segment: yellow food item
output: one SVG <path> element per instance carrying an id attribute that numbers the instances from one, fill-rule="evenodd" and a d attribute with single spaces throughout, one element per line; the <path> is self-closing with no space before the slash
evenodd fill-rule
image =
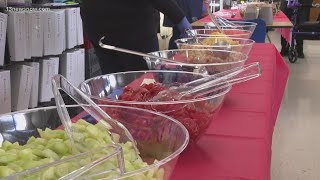
<path id="1" fill-rule="evenodd" d="M 225 42 L 231 45 L 238 45 L 240 44 L 239 41 L 232 40 L 232 38 L 228 37 L 229 36 L 222 34 L 224 33 L 217 32 L 213 32 L 209 34 L 212 35 L 218 36 L 216 37 L 205 38 L 201 43 L 201 44 L 206 45 L 213 45 L 221 41 Z"/>

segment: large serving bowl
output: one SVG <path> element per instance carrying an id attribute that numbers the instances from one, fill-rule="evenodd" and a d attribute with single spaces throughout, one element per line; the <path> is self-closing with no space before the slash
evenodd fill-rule
<path id="1" fill-rule="evenodd" d="M 239 21 L 232 21 L 233 24 L 235 24 L 235 26 L 220 26 L 224 31 L 226 34 L 230 34 L 228 32 L 229 30 L 233 30 L 230 32 L 233 32 L 235 34 L 241 34 L 248 31 L 250 32 L 250 36 L 248 37 L 241 37 L 244 38 L 250 38 L 255 29 L 257 25 L 258 24 L 253 22 Z M 209 23 L 205 23 L 205 29 L 212 29 L 217 30 L 217 27 L 211 22 L 207 22 Z M 239 31 L 234 31 L 236 30 L 241 30 Z"/>
<path id="2" fill-rule="evenodd" d="M 247 55 L 249 54 L 255 42 L 254 40 L 248 39 L 239 38 L 219 37 L 201 37 L 196 39 L 198 39 L 198 43 L 193 39 L 195 38 L 187 38 L 179 39 L 175 41 L 179 49 L 206 49 L 225 50 L 225 49 L 229 50 L 243 53 Z"/>
<path id="3" fill-rule="evenodd" d="M 173 70 L 202 73 L 211 75 L 234 68 L 238 67 L 242 67 L 245 63 L 248 57 L 246 54 L 240 52 L 220 50 L 206 49 L 177 49 L 173 50 L 166 50 L 148 53 L 155 56 L 160 57 L 167 58 L 176 61 L 177 63 L 163 61 L 159 59 L 155 59 L 147 57 L 143 58 L 145 59 L 150 70 Z"/>
<path id="4" fill-rule="evenodd" d="M 67 175 L 70 171 L 68 164 L 82 164 L 82 169 L 89 170 L 85 173 L 76 179 L 92 179 L 87 177 L 98 177 L 97 174 L 102 174 L 98 178 L 106 177 L 113 173 L 112 179 L 149 179 L 152 177 L 155 179 L 169 179 L 170 175 L 174 168 L 179 154 L 184 150 L 188 143 L 189 137 L 187 130 L 183 125 L 174 119 L 156 112 L 130 107 L 123 107 L 112 105 L 99 106 L 104 109 L 111 117 L 116 119 L 126 126 L 136 141 L 142 160 L 148 163 L 143 166 L 134 168 L 127 166 L 127 162 L 124 163 L 126 171 L 122 174 L 119 173 L 120 164 L 110 167 L 111 160 L 117 161 L 122 152 L 117 143 L 106 147 L 92 147 L 91 151 L 80 153 L 70 157 L 14 174 L 10 173 L 12 175 L 6 179 L 45 179 L 49 176 L 53 179 L 59 179 L 57 174 Z M 8 141 L 13 143 L 17 142 L 23 146 L 32 136 L 39 137 L 38 128 L 44 130 L 47 128 L 53 129 L 63 129 L 56 107 L 47 107 L 45 108 L 33 109 L 0 116 L 0 122 L 1 142 Z M 78 105 L 68 105 L 67 108 L 70 116 L 75 124 L 78 119 L 85 120 L 91 124 L 95 124 L 96 120 L 87 113 Z M 107 151 L 111 153 L 102 155 L 97 163 L 92 159 L 99 154 Z M 123 148 L 124 158 L 128 161 L 126 151 Z M 29 159 L 22 163 L 36 163 Z M 49 142 L 41 145 L 49 146 L 51 137 L 47 142 Z M 94 167 L 90 169 L 88 165 L 94 162 Z M 125 135 L 119 134 L 121 139 Z M 83 143 L 90 143 L 85 139 Z M 30 150 L 20 153 L 25 154 Z M 11 148 L 13 152 L 16 148 Z M 140 123 L 144 123 L 143 127 Z M 97 134 L 97 131 L 92 132 Z"/>
<path id="5" fill-rule="evenodd" d="M 162 113 L 180 121 L 188 129 L 190 136 L 190 142 L 192 146 L 205 132 L 214 118 L 217 116 L 222 105 L 225 95 L 230 91 L 231 87 L 224 88 L 218 91 L 199 97 L 190 97 L 186 99 L 173 100 L 169 98 L 161 101 L 152 101 L 146 97 L 153 97 L 164 88 L 169 85 L 184 83 L 204 77 L 202 74 L 179 71 L 171 71 L 156 70 L 152 71 L 135 71 L 109 74 L 100 76 L 87 80 L 80 85 L 80 89 L 98 104 L 113 104 L 136 107 L 156 111 Z M 154 86 L 154 84 L 146 85 L 141 85 L 149 82 L 155 82 L 161 84 L 161 86 Z"/>
<path id="6" fill-rule="evenodd" d="M 252 33 L 253 32 L 249 30 L 239 29 L 229 29 L 226 27 L 222 30 L 224 30 L 224 34 L 223 34 L 218 31 L 219 30 L 214 28 L 202 29 L 194 29 L 190 31 L 194 32 L 192 33 L 198 37 L 212 37 L 210 36 L 219 37 L 226 37 L 224 36 L 235 38 L 244 38 L 248 39 L 251 37 Z"/>

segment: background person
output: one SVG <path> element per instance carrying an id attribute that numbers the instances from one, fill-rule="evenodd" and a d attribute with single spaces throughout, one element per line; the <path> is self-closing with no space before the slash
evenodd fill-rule
<path id="1" fill-rule="evenodd" d="M 127 71 L 142 70 L 148 69 L 146 62 L 141 57 L 124 53 L 104 49 L 99 46 L 98 43 L 101 37 L 105 36 L 104 44 L 108 44 L 127 49 L 144 52 L 146 53 L 159 50 L 159 47 L 157 35 L 157 26 L 155 9 L 161 12 L 170 18 L 171 21 L 178 26 L 182 33 L 186 28 L 191 28 L 190 24 L 187 20 L 183 11 L 174 0 L 140 0 L 136 1 L 128 0 L 81 0 L 80 5 L 82 18 L 84 26 L 84 30 L 88 35 L 89 39 L 93 45 L 100 64 L 101 70 L 103 74 Z"/>

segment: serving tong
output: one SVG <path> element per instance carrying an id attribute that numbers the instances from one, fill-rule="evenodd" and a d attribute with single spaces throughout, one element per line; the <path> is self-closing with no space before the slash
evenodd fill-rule
<path id="1" fill-rule="evenodd" d="M 41 166 L 17 173 L 11 176 L 4 178 L 6 180 L 19 179 L 40 173 L 54 167 L 58 167 L 61 164 L 80 161 L 83 158 L 92 157 L 101 150 L 105 155 L 89 162 L 68 174 L 64 175 L 60 180 L 80 179 L 85 179 L 103 174 L 117 176 L 122 176 L 125 172 L 125 166 L 122 148 L 120 145 L 114 142 L 112 134 L 109 130 L 110 128 L 115 133 L 124 135 L 126 139 L 122 140 L 132 142 L 132 145 L 135 152 L 135 156 L 138 158 L 139 152 L 136 146 L 136 143 L 129 131 L 123 124 L 113 119 L 88 97 L 82 92 L 71 84 L 67 79 L 60 75 L 55 75 L 52 79 L 52 88 L 56 103 L 58 113 L 67 135 L 72 145 L 72 152 L 80 152 L 76 150 L 72 122 L 63 99 L 59 91 L 60 90 L 64 91 L 68 95 L 75 101 L 88 113 L 98 121 L 105 126 L 106 130 L 110 135 L 113 144 L 107 146 L 89 150 L 89 151 L 78 154 L 50 163 Z M 117 167 L 107 171 L 92 173 L 86 175 L 87 172 L 111 159 L 112 158 L 116 158 L 117 162 Z"/>
<path id="2" fill-rule="evenodd" d="M 233 68 L 233 69 L 212 75 L 189 82 L 178 86 L 175 84 L 170 84 L 166 86 L 169 88 L 159 92 L 156 96 L 151 99 L 151 101 L 157 102 L 161 101 L 169 96 L 175 101 L 180 100 L 184 97 L 191 94 L 193 98 L 197 98 L 226 88 L 232 85 L 241 83 L 261 76 L 261 69 L 259 63 L 252 63 L 241 67 Z M 172 91 L 177 92 L 174 96 L 170 96 Z"/>

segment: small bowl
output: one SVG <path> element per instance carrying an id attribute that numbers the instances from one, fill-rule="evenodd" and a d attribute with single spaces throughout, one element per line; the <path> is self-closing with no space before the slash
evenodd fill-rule
<path id="1" fill-rule="evenodd" d="M 103 150 L 108 150 L 117 154 L 111 154 L 111 158 L 119 158 L 119 153 L 121 154 L 122 150 L 117 149 L 118 144 L 111 145 L 107 147 L 100 147 L 88 152 L 84 152 L 64 159 L 55 161 L 51 163 L 13 174 L 4 179 L 42 179 L 49 174 L 54 175 L 59 171 L 64 176 L 69 173 L 70 167 L 61 171 L 61 166 L 65 167 L 69 163 L 83 163 L 82 168 L 90 170 L 79 177 L 86 179 L 85 177 L 92 176 L 96 177 L 96 175 L 102 173 L 105 175 L 111 174 L 107 171 L 113 172 L 114 178 L 110 179 L 123 179 L 127 178 L 140 179 L 147 179 L 150 175 L 153 177 L 157 176 L 160 180 L 165 180 L 169 179 L 180 154 L 186 147 L 189 140 L 189 136 L 185 127 L 180 123 L 174 119 L 159 113 L 137 108 L 111 105 L 99 106 L 111 115 L 110 116 L 125 125 L 132 135 L 137 143 L 141 158 L 146 164 L 131 171 L 129 170 L 120 175 L 119 171 L 119 167 L 108 167 L 104 164 L 100 162 L 95 164 L 92 169 L 88 169 L 87 165 L 92 162 L 83 161 L 89 157 L 93 157 L 100 152 L 107 152 Z M 0 121 L 1 143 L 5 140 L 13 143 L 17 142 L 22 145 L 26 143 L 31 136 L 39 137 L 37 129 L 38 128 L 43 130 L 47 128 L 54 129 L 63 129 L 56 107 L 48 107 L 44 108 L 34 109 L 2 115 L 0 117 Z M 67 108 L 70 116 L 75 123 L 78 119 L 83 119 L 90 123 L 95 124 L 97 121 L 87 113 L 78 105 L 68 105 Z M 103 161 L 108 162 L 109 154 L 105 154 Z M 120 140 L 124 135 L 120 134 Z M 58 179 L 57 175 L 52 179 Z M 143 127 L 140 123 L 144 123 Z M 106 176 L 98 176 L 101 178 Z M 48 173 L 53 171 L 54 173 Z"/>
<path id="2" fill-rule="evenodd" d="M 230 34 L 231 32 L 235 34 L 243 34 L 243 32 L 250 32 L 249 37 L 241 37 L 244 38 L 251 38 L 251 36 L 255 29 L 257 25 L 258 24 L 253 22 L 237 21 L 233 21 L 231 22 L 235 24 L 235 26 L 220 26 L 224 31 L 227 34 Z M 209 23 L 205 23 L 205 29 L 212 29 L 217 30 L 216 26 L 211 22 L 207 22 Z M 227 32 L 230 30 L 231 30 L 230 33 Z"/>
<path id="3" fill-rule="evenodd" d="M 167 58 L 178 62 L 176 63 L 170 63 L 156 59 L 152 59 L 147 57 L 143 58 L 145 59 L 150 70 L 160 70 L 183 71 L 199 73 L 210 75 L 218 73 L 232 69 L 238 67 L 242 67 L 245 63 L 248 57 L 246 54 L 240 52 L 219 50 L 205 49 L 177 49 L 173 50 L 166 50 L 148 53 L 160 57 Z"/>
<path id="4" fill-rule="evenodd" d="M 224 97 L 230 90 L 230 86 L 219 91 L 205 95 L 206 96 L 195 98 L 194 96 L 187 99 L 173 101 L 172 99 L 153 102 L 145 98 L 150 96 L 153 97 L 163 88 L 153 86 L 149 87 L 142 87 L 142 84 L 150 82 L 160 83 L 164 87 L 168 85 L 184 83 L 205 77 L 205 75 L 194 73 L 179 71 L 171 71 L 156 70 L 152 71 L 134 71 L 110 74 L 100 76 L 87 80 L 80 84 L 80 89 L 98 104 L 114 104 L 124 106 L 129 106 L 152 110 L 162 113 L 176 119 L 183 124 L 187 128 L 190 135 L 190 143 L 191 145 L 197 142 L 205 132 L 214 118 L 218 115 L 220 109 L 223 103 Z M 139 90 L 139 92 L 131 93 L 134 90 Z M 145 94 L 147 92 L 150 94 Z"/>
<path id="5" fill-rule="evenodd" d="M 243 38 L 248 39 L 251 37 L 252 33 L 252 32 L 248 30 L 238 29 L 229 29 L 225 28 L 223 29 L 225 34 L 220 33 L 217 29 L 211 28 L 213 29 L 207 28 L 209 29 L 197 29 L 191 30 L 196 36 L 201 37 L 225 37 L 225 36 L 233 38 Z"/>
<path id="6" fill-rule="evenodd" d="M 198 37 L 199 42 L 194 42 L 196 41 L 192 38 L 187 38 L 179 39 L 175 41 L 179 49 L 208 49 L 223 50 L 234 51 L 243 53 L 247 55 L 249 54 L 252 48 L 252 47 L 255 43 L 255 41 L 250 39 L 237 38 L 221 37 Z"/>

